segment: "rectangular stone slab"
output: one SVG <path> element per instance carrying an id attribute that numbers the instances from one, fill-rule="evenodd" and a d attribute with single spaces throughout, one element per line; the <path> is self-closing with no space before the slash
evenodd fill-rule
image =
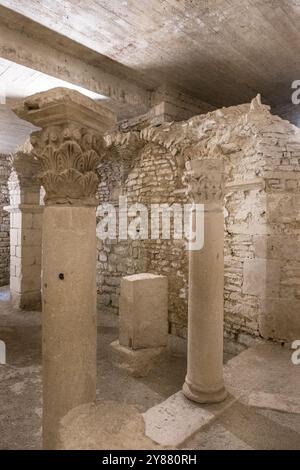
<path id="1" fill-rule="evenodd" d="M 168 333 L 168 282 L 166 276 L 145 273 L 123 277 L 121 283 L 121 289 L 119 309 L 120 321 L 119 340 L 121 345 L 132 349 L 149 348 L 166 346 Z"/>
<path id="2" fill-rule="evenodd" d="M 145 422 L 145 435 L 161 445 L 175 447 L 182 444 L 204 425 L 208 423 L 214 419 L 215 415 L 211 412 L 203 407 L 187 399 L 181 391 L 173 395 L 163 402 L 146 411 L 143 415 Z"/>

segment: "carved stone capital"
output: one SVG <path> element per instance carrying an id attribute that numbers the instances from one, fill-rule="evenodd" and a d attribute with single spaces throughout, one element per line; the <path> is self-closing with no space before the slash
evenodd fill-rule
<path id="1" fill-rule="evenodd" d="M 42 129 L 31 134 L 32 156 L 40 163 L 40 170 L 37 176 L 46 193 L 45 198 L 45 204 L 97 205 L 96 193 L 98 186 L 98 176 L 96 170 L 100 161 L 100 153 L 103 146 L 102 136 L 105 131 L 114 125 L 115 120 L 114 115 L 110 110 L 75 91 L 59 88 L 38 94 L 26 99 L 21 107 L 16 108 L 15 112 L 23 119 L 27 120 Z"/>
<path id="2" fill-rule="evenodd" d="M 27 204 L 34 204 L 38 205 L 40 201 L 40 183 L 37 177 L 38 172 L 40 168 L 38 161 L 34 158 L 32 154 L 28 153 L 28 143 L 26 147 L 20 147 L 16 153 L 10 155 L 11 172 L 8 181 L 8 185 L 10 200 L 10 209 L 12 210 L 18 208 L 22 205 Z"/>
<path id="3" fill-rule="evenodd" d="M 101 145 L 99 138 L 92 132 L 90 132 L 83 128 L 65 125 L 47 128 L 39 132 L 32 134 L 31 140 L 33 148 L 32 153 L 40 163 L 40 170 L 38 174 L 39 179 L 46 192 L 45 204 L 53 204 L 96 205 L 97 202 L 95 197 L 99 182 L 96 170 L 100 160 L 98 152 Z"/>
<path id="4" fill-rule="evenodd" d="M 217 204 L 221 204 L 224 197 L 224 186 L 223 163 L 221 159 L 203 158 L 205 159 L 196 159 L 186 162 L 186 170 L 183 178 L 186 185 L 187 183 L 187 193 L 195 203 L 204 204 L 214 203 Z"/>
<path id="5" fill-rule="evenodd" d="M 11 154 L 9 158 L 11 166 L 11 172 L 8 184 L 10 189 L 20 189 L 31 188 L 35 186 L 39 188 L 40 184 L 37 178 L 37 175 L 40 169 L 40 165 L 38 161 L 31 153 L 32 148 L 29 142 L 25 142 L 24 146 L 20 146 L 14 154 Z"/>

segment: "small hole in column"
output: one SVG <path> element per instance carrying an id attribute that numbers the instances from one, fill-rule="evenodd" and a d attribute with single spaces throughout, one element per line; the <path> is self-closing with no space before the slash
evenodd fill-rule
<path id="1" fill-rule="evenodd" d="M 64 274 L 62 273 L 60 273 L 58 277 L 59 277 L 60 280 L 64 280 Z"/>

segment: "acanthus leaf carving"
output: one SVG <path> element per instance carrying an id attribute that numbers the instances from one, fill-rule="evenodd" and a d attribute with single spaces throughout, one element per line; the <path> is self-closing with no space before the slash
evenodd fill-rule
<path id="1" fill-rule="evenodd" d="M 32 153 L 36 159 L 40 162 L 41 170 L 38 175 L 39 180 L 46 190 L 45 204 L 62 204 L 64 203 L 80 205 L 93 205 L 97 204 L 96 195 L 99 180 L 96 171 L 100 161 L 97 145 L 99 145 L 99 138 L 85 129 L 64 127 L 59 134 L 57 127 L 33 133 L 32 141 L 33 149 Z"/>
<path id="2" fill-rule="evenodd" d="M 224 184 L 223 163 L 221 159 L 215 158 L 205 158 L 203 159 L 197 159 L 191 160 L 186 163 L 186 170 L 183 177 L 183 181 L 187 187 L 187 193 L 195 203 L 216 203 L 221 204 L 224 196 Z"/>

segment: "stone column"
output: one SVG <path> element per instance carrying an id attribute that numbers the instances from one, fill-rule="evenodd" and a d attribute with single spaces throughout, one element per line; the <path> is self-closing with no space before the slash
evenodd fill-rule
<path id="1" fill-rule="evenodd" d="M 43 444 L 45 449 L 55 449 L 57 445 L 57 435 L 60 419 L 71 409 L 81 404 L 94 401 L 96 397 L 96 343 L 97 335 L 96 312 L 96 214 L 98 179 L 96 170 L 99 163 L 99 153 L 101 149 L 103 132 L 114 125 L 114 115 L 110 110 L 75 91 L 60 89 L 56 89 L 28 98 L 21 107 L 15 110 L 18 116 L 43 129 L 31 135 L 32 152 L 41 164 L 39 178 L 45 190 L 45 205 L 43 221 L 42 286 L 43 322 Z"/>
<path id="2" fill-rule="evenodd" d="M 222 159 L 205 159 L 201 160 L 193 160 L 187 164 L 187 174 L 188 190 L 195 203 L 203 204 L 204 216 L 204 248 L 189 251 L 189 292 L 188 315 L 188 353 L 187 374 L 183 388 L 183 392 L 187 398 L 200 403 L 213 403 L 223 401 L 226 397 L 223 378 L 223 312 L 224 268 L 223 254 L 224 244 L 223 189 Z M 195 212 L 192 221 L 195 230 Z"/>
<path id="3" fill-rule="evenodd" d="M 31 310 L 39 310 L 41 307 L 41 262 L 42 212 L 43 208 L 40 204 L 40 184 L 34 177 L 38 170 L 39 166 L 38 162 L 31 157 L 28 153 L 20 151 L 15 154 L 11 157 L 12 169 L 8 184 L 10 199 L 10 206 L 5 208 L 10 214 L 10 289 L 12 301 L 17 308 Z"/>

